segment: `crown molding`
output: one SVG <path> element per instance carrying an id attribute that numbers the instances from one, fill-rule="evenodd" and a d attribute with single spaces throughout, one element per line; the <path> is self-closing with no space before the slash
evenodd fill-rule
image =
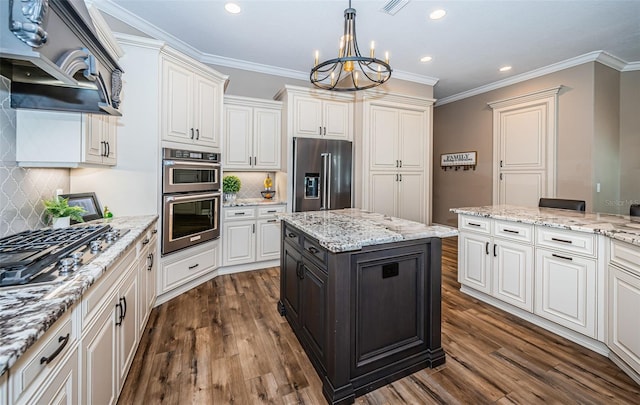
<path id="1" fill-rule="evenodd" d="M 396 79 L 408 81 L 433 86 L 439 81 L 439 78 L 429 77 L 431 76 L 418 75 L 413 73 L 402 71 L 397 70 L 393 70 L 391 77 Z"/>
<path id="2" fill-rule="evenodd" d="M 138 36 L 121 33 L 114 33 L 114 36 L 120 45 L 128 45 L 151 49 L 162 49 L 166 45 L 164 41 L 161 41 L 150 38 L 146 38 Z"/>
<path id="3" fill-rule="evenodd" d="M 597 56 L 595 60 L 606 66 L 610 67 L 619 71 L 623 71 L 623 70 L 629 63 L 619 58 L 604 51 L 600 51 L 599 55 Z"/>
<path id="4" fill-rule="evenodd" d="M 200 57 L 196 57 L 202 63 L 233 68 L 284 77 L 302 80 L 309 80 L 309 73 L 290 69 L 241 60 L 226 57 L 203 53 L 200 53 Z"/>
<path id="5" fill-rule="evenodd" d="M 636 62 L 631 62 L 626 65 L 622 70 L 623 72 L 632 71 L 636 71 L 640 70 L 640 61 Z"/>

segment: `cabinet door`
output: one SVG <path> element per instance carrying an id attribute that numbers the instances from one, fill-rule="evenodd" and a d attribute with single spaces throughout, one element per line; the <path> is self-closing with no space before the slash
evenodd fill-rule
<path id="1" fill-rule="evenodd" d="M 179 142 L 192 141 L 193 117 L 193 73 L 181 65 L 175 64 L 167 60 L 163 60 L 162 87 L 162 140 Z"/>
<path id="2" fill-rule="evenodd" d="M 25 403 L 36 404 L 74 405 L 79 403 L 78 398 L 79 387 L 78 386 L 78 347 L 72 353 L 65 361 L 55 374 L 51 375 L 42 385 L 36 394 Z"/>
<path id="3" fill-rule="evenodd" d="M 534 313 L 585 335 L 595 338 L 596 299 L 596 260 L 579 257 L 567 252 L 556 253 L 543 249 L 536 249 L 535 298 Z"/>
<path id="4" fill-rule="evenodd" d="M 395 216 L 414 221 L 424 223 L 425 219 L 426 204 L 428 204 L 425 198 L 425 190 L 426 186 L 423 172 L 400 172 L 398 175 L 397 189 L 398 187 L 397 204 L 398 209 Z"/>
<path id="5" fill-rule="evenodd" d="M 244 169 L 251 168 L 253 152 L 252 147 L 253 116 L 251 107 L 229 105 L 225 107 L 225 152 L 223 156 L 225 169 L 236 168 Z"/>
<path id="6" fill-rule="evenodd" d="M 159 257 L 156 239 L 152 239 L 149 253 L 146 258 L 146 264 L 147 262 L 146 271 L 147 276 L 146 280 L 147 284 L 146 290 L 147 292 L 146 301 L 146 308 L 147 306 L 146 316 L 148 317 L 155 303 L 157 293 L 156 290 L 158 270 L 158 265 Z M 142 332 L 145 326 L 147 318 L 145 316 L 145 319 L 140 321 Z"/>
<path id="7" fill-rule="evenodd" d="M 301 317 L 301 331 L 311 349 L 319 360 L 324 364 L 324 354 L 326 335 L 326 291 L 327 275 L 315 265 L 304 258 L 300 271 L 301 283 Z"/>
<path id="8" fill-rule="evenodd" d="M 323 128 L 322 115 L 322 101 L 317 99 L 309 98 L 298 96 L 294 96 L 294 110 L 295 112 L 293 118 L 294 131 L 293 136 L 298 136 L 303 135 L 313 137 L 321 137 Z"/>
<path id="9" fill-rule="evenodd" d="M 137 294 L 138 301 L 136 307 L 138 312 L 137 316 L 140 322 L 138 324 L 138 335 L 141 336 L 144 332 L 144 324 L 148 315 L 148 309 L 146 304 L 147 300 L 147 290 L 148 286 L 147 281 L 147 259 L 148 249 L 144 249 L 140 254 L 135 264 L 137 276 L 138 290 L 138 296 Z"/>
<path id="10" fill-rule="evenodd" d="M 224 224 L 223 231 L 223 259 L 224 265 L 233 265 L 237 264 L 250 263 L 255 261 L 255 235 L 256 221 L 239 221 L 235 222 L 229 221 Z"/>
<path id="11" fill-rule="evenodd" d="M 219 137 L 220 118 L 218 114 L 219 103 L 222 101 L 219 85 L 203 76 L 195 75 L 194 84 L 194 126 L 196 131 L 195 138 L 195 143 L 205 146 L 216 147 L 220 146 Z"/>
<path id="12" fill-rule="evenodd" d="M 397 173 L 383 173 L 371 172 L 369 178 L 370 185 L 369 190 L 369 205 L 368 209 L 373 212 L 391 216 L 396 216 L 397 210 L 396 202 L 397 188 Z"/>
<path id="13" fill-rule="evenodd" d="M 123 281 L 120 289 L 119 300 L 122 307 L 116 312 L 116 316 L 120 316 L 120 310 L 123 318 L 120 320 L 117 332 L 118 336 L 118 386 L 118 392 L 123 385 L 130 365 L 135 354 L 136 344 L 138 335 L 137 304 L 138 283 L 137 272 L 132 269 L 129 274 Z"/>
<path id="14" fill-rule="evenodd" d="M 495 239 L 492 249 L 493 259 L 492 272 L 493 290 L 493 296 L 503 301 L 531 312 L 533 311 L 533 267 L 534 261 L 532 245 L 525 245 L 506 241 L 499 239 Z"/>
<path id="15" fill-rule="evenodd" d="M 407 111 L 400 110 L 399 115 L 398 157 L 400 167 L 405 170 L 423 170 L 426 153 L 428 153 L 425 148 L 427 137 L 425 112 Z"/>
<path id="16" fill-rule="evenodd" d="M 280 242 L 281 234 L 279 221 L 275 219 L 265 219 L 257 221 L 257 240 L 256 261 L 260 261 L 278 259 L 280 256 Z"/>
<path id="17" fill-rule="evenodd" d="M 491 247 L 491 238 L 487 236 L 464 232 L 459 234 L 458 247 L 459 251 L 458 272 L 458 280 L 461 284 L 466 285 L 484 293 L 491 294 Z"/>
<path id="18" fill-rule="evenodd" d="M 302 257 L 300 253 L 288 243 L 285 243 L 282 261 L 281 276 L 281 300 L 285 307 L 287 317 L 296 327 L 299 325 L 300 309 L 300 292 L 299 277 Z"/>
<path id="19" fill-rule="evenodd" d="M 106 142 L 107 152 L 104 154 L 108 155 L 103 157 L 102 163 L 106 165 L 112 165 L 112 166 L 117 164 L 117 129 L 118 121 L 117 117 L 107 116 L 102 116 L 103 122 L 103 141 Z"/>
<path id="20" fill-rule="evenodd" d="M 114 404 L 117 400 L 116 388 L 117 370 L 117 350 L 116 328 L 118 328 L 115 324 L 117 313 L 116 305 L 117 301 L 117 295 L 113 294 L 106 301 L 94 324 L 90 327 L 81 342 L 82 348 L 82 393 L 83 397 L 80 403 L 87 404 Z"/>
<path id="21" fill-rule="evenodd" d="M 104 142 L 105 126 L 104 121 L 100 115 L 96 114 L 83 114 L 83 120 L 85 120 L 85 152 L 84 161 L 88 163 L 94 163 L 101 164 L 106 150 L 106 146 Z"/>
<path id="22" fill-rule="evenodd" d="M 351 103 L 327 101 L 323 101 L 323 136 L 330 138 L 351 140 L 351 127 L 350 129 L 351 115 L 350 110 L 352 107 Z"/>
<path id="23" fill-rule="evenodd" d="M 609 266 L 609 273 L 608 340 L 610 348 L 632 368 L 640 374 L 640 318 L 637 313 L 640 306 L 640 276 L 621 270 L 614 266 Z"/>
<path id="24" fill-rule="evenodd" d="M 370 147 L 370 170 L 394 170 L 399 167 L 398 140 L 398 136 L 399 118 L 398 113 L 395 109 L 373 105 L 370 109 L 369 127 L 370 137 L 369 141 Z"/>
<path id="25" fill-rule="evenodd" d="M 254 168 L 259 169 L 268 169 L 279 170 L 281 159 L 281 111 L 277 110 L 262 108 L 255 108 L 253 118 L 253 144 Z"/>

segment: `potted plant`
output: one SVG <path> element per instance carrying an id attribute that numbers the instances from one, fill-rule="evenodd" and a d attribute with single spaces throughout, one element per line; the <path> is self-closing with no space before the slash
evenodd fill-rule
<path id="1" fill-rule="evenodd" d="M 48 218 L 52 218 L 52 228 L 62 228 L 70 226 L 70 219 L 80 222 L 84 222 L 82 216 L 85 212 L 84 208 L 77 206 L 69 206 L 67 199 L 57 196 L 50 199 L 42 201 L 45 207 L 45 212 Z"/>
<path id="2" fill-rule="evenodd" d="M 240 179 L 236 176 L 232 175 L 228 175 L 223 178 L 223 192 L 225 196 L 225 201 L 233 201 L 236 197 L 236 193 L 241 189 L 241 183 Z"/>

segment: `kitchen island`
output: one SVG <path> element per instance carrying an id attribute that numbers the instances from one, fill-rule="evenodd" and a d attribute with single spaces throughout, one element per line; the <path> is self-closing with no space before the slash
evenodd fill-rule
<path id="1" fill-rule="evenodd" d="M 281 286 L 278 310 L 288 321 L 322 380 L 324 396 L 330 404 L 353 403 L 356 397 L 426 367 L 434 367 L 445 363 L 445 354 L 441 346 L 441 238 L 457 235 L 456 229 L 442 226 L 431 226 L 356 209 L 277 214 L 282 221 Z"/>

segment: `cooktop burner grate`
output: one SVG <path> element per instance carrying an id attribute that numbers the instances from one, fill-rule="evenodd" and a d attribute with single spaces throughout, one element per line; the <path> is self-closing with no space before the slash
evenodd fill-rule
<path id="1" fill-rule="evenodd" d="M 67 246 L 75 244 L 79 245 L 84 243 L 88 240 L 92 239 L 109 230 L 110 225 L 95 225 L 91 226 L 74 227 L 55 229 L 45 229 L 33 231 L 27 231 L 0 239 L 0 253 L 6 253 L 42 250 L 53 246 L 57 246 L 61 249 Z"/>

